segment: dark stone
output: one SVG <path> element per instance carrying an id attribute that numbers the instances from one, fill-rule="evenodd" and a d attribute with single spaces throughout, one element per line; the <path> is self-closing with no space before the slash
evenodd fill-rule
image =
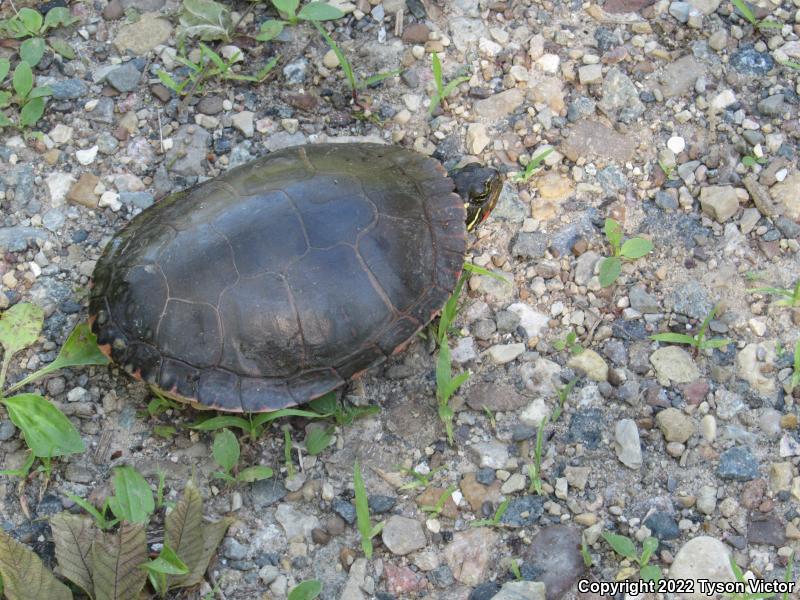
<path id="1" fill-rule="evenodd" d="M 467 600 L 491 600 L 500 590 L 500 585 L 496 582 L 489 581 L 481 584 L 474 588 L 470 594 Z"/>
<path id="2" fill-rule="evenodd" d="M 800 238 L 800 224 L 784 216 L 779 216 L 775 221 L 775 225 L 786 238 Z"/>
<path id="3" fill-rule="evenodd" d="M 774 516 L 765 516 L 757 515 L 753 517 L 748 526 L 747 535 L 747 540 L 748 544 L 763 544 L 775 547 L 781 547 L 786 543 L 785 526 L 780 519 Z"/>
<path id="4" fill-rule="evenodd" d="M 121 92 L 130 92 L 136 89 L 139 85 L 141 78 L 141 73 L 134 65 L 132 60 L 115 69 L 107 74 L 106 79 L 114 88 Z"/>
<path id="5" fill-rule="evenodd" d="M 490 485 L 494 482 L 496 477 L 494 469 L 486 467 L 488 468 L 481 468 L 476 471 L 475 478 L 477 482 L 483 485 Z"/>
<path id="6" fill-rule="evenodd" d="M 723 479 L 742 481 L 747 481 L 759 477 L 758 461 L 748 448 L 737 446 L 729 449 L 722 453 L 717 470 L 718 476 Z"/>
<path id="7" fill-rule="evenodd" d="M 223 111 L 223 99 L 222 97 L 214 95 L 202 97 L 196 106 L 197 111 L 206 115 L 216 115 Z"/>
<path id="8" fill-rule="evenodd" d="M 167 102 L 170 100 L 172 92 L 167 87 L 162 84 L 158 83 L 151 86 L 150 89 L 151 93 L 162 102 Z"/>
<path id="9" fill-rule="evenodd" d="M 279 501 L 286 496 L 288 492 L 281 481 L 274 478 L 254 482 L 250 487 L 250 497 L 252 501 L 253 508 L 257 510 L 265 508 Z"/>
<path id="10" fill-rule="evenodd" d="M 665 210 L 677 210 L 679 206 L 678 200 L 676 195 L 671 194 L 661 190 L 656 192 L 655 199 L 655 204 L 659 207 Z"/>
<path id="11" fill-rule="evenodd" d="M 525 258 L 543 258 L 548 247 L 549 243 L 548 237 L 546 234 L 538 232 L 522 232 L 517 235 L 512 243 L 511 252 L 513 256 L 519 256 Z"/>
<path id="12" fill-rule="evenodd" d="M 748 44 L 742 46 L 731 56 L 729 64 L 736 70 L 741 73 L 752 75 L 766 75 L 774 66 L 775 62 L 771 55 L 767 52 L 759 52 L 754 49 L 753 45 Z"/>
<path id="13" fill-rule="evenodd" d="M 356 520 L 356 508 L 349 502 L 335 497 L 332 502 L 332 507 L 335 512 L 350 525 L 354 524 Z"/>
<path id="14" fill-rule="evenodd" d="M 388 512 L 394 508 L 397 499 L 394 497 L 382 495 L 370 495 L 368 498 L 368 505 L 371 512 L 377 514 Z"/>
<path id="15" fill-rule="evenodd" d="M 83 98 L 88 94 L 88 88 L 80 79 L 66 79 L 49 84 L 52 91 L 52 98 L 56 100 L 63 100 Z"/>
<path id="16" fill-rule="evenodd" d="M 664 512 L 655 512 L 644 521 L 644 525 L 650 529 L 653 536 L 663 541 L 676 539 L 680 537 L 680 531 L 677 523 L 670 515 Z"/>
<path id="17" fill-rule="evenodd" d="M 598 409 L 588 409 L 577 411 L 573 416 L 569 424 L 568 437 L 569 442 L 576 442 L 584 444 L 589 449 L 596 449 L 599 445 L 602 437 L 603 423 L 602 412 Z"/>
<path id="18" fill-rule="evenodd" d="M 512 430 L 512 437 L 513 441 L 517 442 L 527 440 L 533 438 L 536 434 L 537 429 L 529 425 L 521 424 L 516 424 Z"/>
<path id="19" fill-rule="evenodd" d="M 540 496 L 522 496 L 524 497 L 514 499 L 508 504 L 507 509 L 500 521 L 503 524 L 512 527 L 520 527 L 531 526 L 537 522 L 543 511 L 544 498 Z"/>
<path id="20" fill-rule="evenodd" d="M 582 556 L 580 552 L 581 542 L 581 533 L 578 529 L 564 525 L 554 525 L 543 528 L 534 538 L 531 543 L 523 552 L 523 566 L 521 570 L 524 578 L 545 583 L 547 600 L 557 600 L 566 594 L 585 570 Z"/>
<path id="21" fill-rule="evenodd" d="M 448 565 L 442 565 L 432 570 L 428 574 L 428 580 L 435 586 L 439 588 L 446 588 L 454 583 L 454 578 L 451 570 Z"/>

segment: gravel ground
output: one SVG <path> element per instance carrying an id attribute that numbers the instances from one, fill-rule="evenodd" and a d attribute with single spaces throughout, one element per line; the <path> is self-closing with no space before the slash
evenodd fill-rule
<path id="1" fill-rule="evenodd" d="M 275 479 L 230 489 L 214 484 L 210 436 L 186 428 L 198 415 L 189 409 L 141 417 L 150 393 L 114 367 L 66 371 L 38 386 L 79 427 L 89 451 L 57 462 L 47 489 L 35 478 L 24 492 L 25 516 L 15 480 L 0 477 L 1 526 L 51 560 L 50 529 L 41 518 L 72 506 L 67 494 L 104 498 L 113 466 L 132 464 L 155 484 L 157 471 L 166 472 L 168 496 L 174 499 L 193 472 L 207 501 L 207 513 L 236 518 L 208 575 L 227 599 L 283 598 L 296 582 L 316 577 L 324 584 L 323 598 L 557 599 L 601 597 L 578 591 L 577 580 L 611 581 L 637 574 L 599 535 L 604 531 L 661 542 L 651 561 L 672 578 L 732 579 L 729 557 L 758 578 L 781 579 L 790 554 L 800 548 L 800 450 L 792 351 L 800 335 L 800 308 L 779 307 L 771 296 L 746 291 L 761 286 L 792 288 L 800 276 L 799 70 L 783 63 L 800 61 L 800 0 L 757 0 L 754 15 L 779 22 L 779 27 L 755 29 L 725 0 L 490 1 L 362 0 L 338 4 L 348 14 L 330 30 L 361 78 L 399 68 L 403 73 L 361 91 L 355 107 L 340 67 L 322 38 L 307 23 L 286 28 L 277 41 L 262 44 L 251 37 L 273 13 L 265 4 L 237 3 L 239 30 L 232 42 L 246 58 L 234 69 L 250 74 L 278 54 L 278 66 L 263 84 L 212 79 L 184 105 L 156 77 L 159 70 L 184 78 L 187 68 L 177 61 L 180 4 L 172 0 L 97 0 L 69 5 L 79 23 L 53 32 L 76 51 L 73 61 L 47 53 L 35 72 L 37 84 L 54 88 L 36 137 L 7 128 L 0 139 L 0 310 L 26 300 L 44 307 L 46 318 L 42 338 L 12 365 L 11 381 L 49 361 L 74 325 L 85 319 L 89 276 L 105 243 L 128 219 L 168 194 L 286 145 L 342 139 L 393 142 L 439 158 L 449 169 L 474 157 L 508 174 L 500 204 L 475 237 L 467 258 L 508 278 L 506 284 L 482 275 L 470 278 L 451 342 L 455 366 L 472 374 L 455 397 L 455 444 L 449 447 L 436 414 L 433 347 L 423 340 L 347 390 L 350 403 L 380 405 L 381 412 L 336 431 L 334 443 L 318 456 L 295 455 L 295 477 L 287 477 L 280 426 L 287 425 L 297 446 L 310 425 L 301 418 L 275 424 L 255 443 L 242 439 L 244 462 L 274 466 Z M 621 223 L 626 235 L 652 239 L 653 253 L 625 264 L 614 286 L 602 288 L 598 279 L 599 260 L 610 252 L 601 229 L 607 216 Z M 361 463 L 374 519 L 386 522 L 371 560 L 364 559 L 354 521 L 352 472 L 355 460 Z M 648 339 L 662 331 L 694 332 L 716 304 L 709 335 L 733 340 L 726 348 L 694 352 Z M 558 404 L 557 389 L 578 378 L 559 419 L 544 426 L 541 496 L 529 491 L 537 426 Z M 434 87 L 430 53 L 441 56 L 445 82 L 465 72 L 469 76 L 431 117 L 426 113 Z M 25 445 L 4 413 L 0 417 L 0 464 L 10 469 L 23 461 Z M 527 184 L 512 181 L 531 156 L 555 148 Z M 432 474 L 428 488 L 399 489 L 411 480 L 401 467 Z M 470 527 L 470 521 L 490 517 L 505 499 L 510 501 L 498 527 Z M 451 485 L 456 489 L 437 517 L 421 511 Z M 571 330 L 584 352 L 557 348 Z M 177 427 L 170 439 L 155 435 L 158 424 Z M 594 563 L 586 569 L 579 550 L 583 538 Z M 174 597 L 201 598 L 210 585 Z M 235 50 L 209 41 L 227 57 Z M 509 570 L 517 559 L 522 582 Z M 16 61 L 12 46 L 0 51 Z"/>

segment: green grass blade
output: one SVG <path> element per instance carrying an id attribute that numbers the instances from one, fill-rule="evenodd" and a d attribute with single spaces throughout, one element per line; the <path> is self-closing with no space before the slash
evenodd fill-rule
<path id="1" fill-rule="evenodd" d="M 650 339 L 656 341 L 670 343 L 695 345 L 695 338 L 686 334 L 674 333 L 660 333 L 649 336 Z"/>

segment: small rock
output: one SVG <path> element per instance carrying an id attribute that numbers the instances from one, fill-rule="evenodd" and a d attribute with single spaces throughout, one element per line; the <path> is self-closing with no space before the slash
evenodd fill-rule
<path id="1" fill-rule="evenodd" d="M 121 27 L 114 40 L 114 44 L 119 54 L 124 54 L 128 51 L 135 56 L 143 56 L 157 46 L 166 43 L 172 36 L 172 26 L 168 20 L 160 17 L 154 13 L 145 13 L 135 22 Z"/>
<path id="2" fill-rule="evenodd" d="M 718 222 L 723 223 L 733 216 L 738 211 L 739 205 L 739 199 L 735 188 L 731 186 L 708 186 L 701 189 L 700 201 L 703 212 L 714 218 Z"/>
<path id="3" fill-rule="evenodd" d="M 80 178 L 70 189 L 67 195 L 67 199 L 72 202 L 83 205 L 88 208 L 97 208 L 98 198 L 94 191 L 97 185 L 100 181 L 98 177 L 91 173 L 86 172 L 82 174 Z"/>
<path id="4" fill-rule="evenodd" d="M 699 371 L 690 355 L 682 349 L 675 346 L 667 346 L 657 350 L 650 355 L 650 361 L 657 373 L 659 381 L 682 383 L 689 383 L 699 378 Z"/>
<path id="5" fill-rule="evenodd" d="M 590 349 L 585 349 L 584 351 L 577 354 L 572 355 L 567 362 L 568 367 L 583 373 L 592 380 L 601 382 L 607 381 L 609 369 L 607 364 L 603 358 L 596 352 Z"/>
<path id="6" fill-rule="evenodd" d="M 638 429 L 635 422 L 630 419 L 622 419 L 617 424 L 615 428 L 615 450 L 620 461 L 626 466 L 632 469 L 638 469 L 642 464 L 642 457 L 641 444 Z"/>
<path id="7" fill-rule="evenodd" d="M 504 468 L 509 456 L 508 450 L 506 446 L 496 441 L 490 441 L 488 442 L 479 442 L 470 446 L 470 451 L 474 458 L 481 468 L 486 468 L 499 469 Z"/>
<path id="8" fill-rule="evenodd" d="M 692 419 L 677 409 L 670 407 L 658 413 L 656 420 L 661 431 L 665 439 L 669 442 L 675 442 L 684 443 L 691 437 L 695 430 L 695 427 Z"/>
<path id="9" fill-rule="evenodd" d="M 467 147 L 472 154 L 479 155 L 491 141 L 488 134 L 486 126 L 480 123 L 473 123 L 468 127 L 467 134 Z"/>
<path id="10" fill-rule="evenodd" d="M 93 163 L 97 155 L 99 149 L 97 145 L 95 145 L 90 148 L 76 151 L 75 154 L 76 159 L 80 164 L 85 166 L 89 165 Z"/>
<path id="11" fill-rule="evenodd" d="M 453 540 L 445 548 L 443 553 L 446 561 L 457 581 L 469 586 L 475 586 L 485 579 L 489 568 L 489 561 L 499 534 L 487 527 L 482 527 L 454 533 Z"/>
<path id="12" fill-rule="evenodd" d="M 541 582 L 525 581 L 511 581 L 505 583 L 497 594 L 492 597 L 492 600 L 546 600 L 545 588 L 545 584 Z"/>
<path id="13" fill-rule="evenodd" d="M 233 126 L 244 134 L 248 138 L 253 136 L 254 132 L 254 113 L 250 111 L 243 111 L 233 115 L 231 119 Z"/>
<path id="14" fill-rule="evenodd" d="M 114 88 L 123 93 L 135 90 L 139 85 L 141 78 L 141 74 L 131 61 L 125 63 L 121 66 L 111 71 L 106 75 L 106 79 Z"/>
<path id="15" fill-rule="evenodd" d="M 553 525 L 541 529 L 533 538 L 530 544 L 523 551 L 523 563 L 522 570 L 524 578 L 544 582 L 547 600 L 556 600 L 562 598 L 572 587 L 585 571 L 585 566 L 580 552 L 581 544 L 581 531 L 574 527 L 563 525 Z"/>
<path id="16" fill-rule="evenodd" d="M 692 580 L 705 579 L 716 582 L 732 582 L 736 580 L 730 565 L 731 553 L 727 546 L 717 539 L 706 536 L 699 536 L 684 544 L 676 554 L 668 575 L 670 579 Z M 696 586 L 693 592 L 684 595 L 685 600 L 708 600 L 709 597 Z"/>
<path id="17" fill-rule="evenodd" d="M 514 360 L 525 351 L 525 345 L 522 343 L 516 343 L 512 344 L 506 344 L 496 345 L 489 348 L 488 354 L 493 363 L 498 364 L 505 364 Z"/>
<path id="18" fill-rule="evenodd" d="M 736 446 L 729 449 L 722 453 L 717 470 L 717 474 L 720 478 L 739 481 L 747 481 L 759 477 L 758 461 L 748 448 Z"/>
<path id="19" fill-rule="evenodd" d="M 602 64 L 592 64 L 590 65 L 584 65 L 578 69 L 578 74 L 579 80 L 582 85 L 588 85 L 601 83 L 603 79 L 602 76 Z"/>
<path id="20" fill-rule="evenodd" d="M 395 555 L 405 555 L 422 548 L 427 545 L 427 540 L 422 525 L 416 520 L 396 515 L 392 515 L 386 523 L 381 534 L 384 545 Z"/>
<path id="21" fill-rule="evenodd" d="M 651 530 L 653 536 L 662 541 L 666 541 L 676 539 L 680 537 L 680 530 L 674 518 L 667 513 L 658 511 L 651 514 L 643 523 L 647 528 Z"/>
<path id="22" fill-rule="evenodd" d="M 525 97 L 524 92 L 517 88 L 513 88 L 478 101 L 474 103 L 473 108 L 476 115 L 482 118 L 492 121 L 502 119 L 514 112 L 517 108 L 523 104 Z"/>

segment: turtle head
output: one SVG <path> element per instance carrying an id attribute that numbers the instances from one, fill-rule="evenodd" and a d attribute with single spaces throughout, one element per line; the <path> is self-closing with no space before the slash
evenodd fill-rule
<path id="1" fill-rule="evenodd" d="M 466 225 L 468 231 L 472 231 L 476 226 L 487 218 L 496 205 L 502 189 L 502 178 L 496 169 L 482 166 L 476 163 L 471 163 L 458 170 L 450 173 L 455 185 L 456 191 L 463 199 L 467 214 Z"/>

